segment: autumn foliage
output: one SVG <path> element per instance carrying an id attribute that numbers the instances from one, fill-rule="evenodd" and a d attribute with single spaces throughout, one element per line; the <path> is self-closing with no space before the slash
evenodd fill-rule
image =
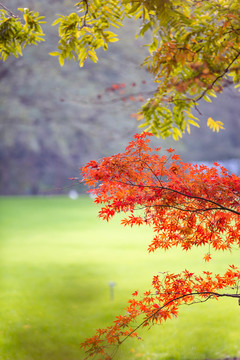
<path id="1" fill-rule="evenodd" d="M 200 99 L 209 102 L 226 88 L 233 85 L 239 89 L 240 75 L 240 9 L 238 0 L 186 0 L 184 2 L 177 0 L 82 0 L 76 2 L 74 7 L 68 15 L 58 15 L 52 25 L 57 25 L 59 38 L 57 50 L 51 51 L 50 55 L 57 57 L 61 66 L 69 59 L 79 63 L 81 68 L 88 59 L 97 63 L 100 49 L 107 50 L 110 45 L 114 52 L 114 45 L 118 40 L 118 29 L 127 24 L 126 19 L 138 21 L 139 29 L 136 36 L 145 38 L 144 45 L 148 50 L 148 54 L 145 58 L 142 65 L 152 74 L 153 86 L 150 93 L 120 97 L 122 101 L 130 100 L 144 103 L 137 115 L 137 119 L 141 121 L 140 126 L 151 132 L 164 138 L 171 136 L 176 140 L 182 137 L 183 133 L 189 132 L 192 126 L 199 127 L 201 115 Z M 0 60 L 5 61 L 11 55 L 18 56 L 22 55 L 22 49 L 31 44 L 36 44 L 44 40 L 42 25 L 44 17 L 26 8 L 19 9 L 22 13 L 20 17 L 0 2 Z M 222 121 L 210 117 L 207 121 L 208 126 L 214 131 L 218 131 L 224 127 Z M 119 89 L 119 84 L 115 84 L 107 90 L 113 92 Z M 97 99 L 101 99 L 100 93 Z M 129 32 L 129 36 L 134 35 Z"/>
<path id="2" fill-rule="evenodd" d="M 169 149 L 163 154 L 160 148 L 153 149 L 149 146 L 151 133 L 136 134 L 124 152 L 110 157 L 105 158 L 98 162 L 94 161 L 89 162 L 82 170 L 83 182 L 89 186 L 90 190 L 95 196 L 95 203 L 102 205 L 98 216 L 107 221 L 117 213 L 121 212 L 125 214 L 122 222 L 123 226 L 144 225 L 150 226 L 154 231 L 154 237 L 148 248 L 150 253 L 160 249 L 167 250 L 175 246 L 189 251 L 193 246 L 199 247 L 207 245 L 207 252 L 203 259 L 208 262 L 211 258 L 211 250 L 228 251 L 235 247 L 240 248 L 240 205 L 239 201 L 240 191 L 240 178 L 235 175 L 230 175 L 225 168 L 217 164 L 210 168 L 183 162 L 173 149 Z M 125 315 L 117 317 L 112 326 L 105 329 L 99 329 L 94 336 L 80 345 L 86 349 L 87 357 L 97 356 L 98 359 L 111 359 L 119 345 L 129 337 L 138 336 L 137 332 L 138 328 L 163 321 L 177 316 L 179 306 L 184 303 L 190 304 L 197 301 L 204 301 L 211 298 L 215 299 L 224 296 L 240 298 L 237 285 L 240 279 L 240 271 L 232 264 L 222 275 L 204 271 L 202 275 L 197 275 L 187 270 L 177 274 L 170 273 L 154 276 L 151 289 L 139 296 L 136 290 L 129 302 Z M 136 327 L 136 319 L 140 317 L 140 323 Z"/>

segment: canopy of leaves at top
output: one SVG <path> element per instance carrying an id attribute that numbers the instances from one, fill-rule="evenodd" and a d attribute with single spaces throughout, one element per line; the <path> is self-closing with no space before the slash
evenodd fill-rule
<path id="1" fill-rule="evenodd" d="M 83 0 L 75 4 L 77 10 L 66 16 L 59 16 L 53 24 L 59 26 L 59 41 L 58 50 L 49 53 L 54 56 L 58 56 L 61 66 L 67 60 L 73 59 L 83 66 L 87 58 L 97 63 L 97 49 L 102 48 L 106 51 L 109 44 L 118 40 L 115 29 L 123 25 L 123 21 L 125 17 L 133 18 L 140 21 L 139 35 L 144 36 L 147 32 L 151 32 L 151 42 L 146 45 L 149 50 L 149 55 L 145 60 L 143 65 L 152 73 L 155 85 L 154 95 L 146 103 L 138 113 L 138 119 L 142 121 L 142 126 L 154 133 L 163 137 L 172 136 L 176 141 L 185 131 L 190 132 L 190 125 L 199 126 L 195 111 L 200 114 L 198 103 L 201 98 L 209 101 L 227 86 L 234 84 L 238 87 L 240 76 L 239 70 L 240 66 L 240 11 L 239 0 L 210 0 L 206 1 L 190 0 L 181 1 L 177 0 L 138 0 L 130 2 L 125 0 Z M 0 54 L 4 61 L 11 53 L 16 56 L 21 53 L 21 44 L 33 43 L 42 40 L 42 34 L 39 24 L 41 20 L 37 14 L 28 13 L 23 9 L 25 25 L 19 26 L 20 20 L 10 12 L 3 10 L 0 25 L 0 30 L 6 40 L 1 40 Z M 224 127 L 222 123 L 209 118 L 207 126 L 217 131 Z M 22 31 L 30 28 L 27 35 Z"/>

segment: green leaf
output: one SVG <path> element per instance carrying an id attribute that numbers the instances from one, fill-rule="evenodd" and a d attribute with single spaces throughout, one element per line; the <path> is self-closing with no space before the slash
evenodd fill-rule
<path id="1" fill-rule="evenodd" d="M 53 22 L 52 25 L 53 26 L 54 26 L 63 21 L 63 17 L 62 16 L 60 17 Z"/>
<path id="2" fill-rule="evenodd" d="M 62 67 L 64 64 L 64 58 L 60 53 L 59 58 L 59 62 Z"/>
<path id="3" fill-rule="evenodd" d="M 200 128 L 200 125 L 195 121 L 191 119 L 188 119 L 188 123 L 189 123 L 194 126 Z"/>
<path id="4" fill-rule="evenodd" d="M 97 63 L 98 59 L 97 55 L 96 55 L 95 51 L 91 50 L 89 50 L 88 53 L 89 58 L 94 62 Z"/>
<path id="5" fill-rule="evenodd" d="M 196 117 L 190 112 L 186 110 L 184 110 L 184 111 L 189 117 L 198 121 L 200 120 Z"/>
<path id="6" fill-rule="evenodd" d="M 211 103 L 212 103 L 212 100 L 206 95 L 202 97 L 204 98 L 203 99 L 208 102 Z"/>
<path id="7" fill-rule="evenodd" d="M 49 55 L 54 56 L 58 56 L 61 54 L 59 52 L 55 51 L 54 52 L 50 52 Z"/>

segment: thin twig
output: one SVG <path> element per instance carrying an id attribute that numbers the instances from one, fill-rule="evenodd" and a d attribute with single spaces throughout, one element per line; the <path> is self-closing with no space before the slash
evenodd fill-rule
<path id="1" fill-rule="evenodd" d="M 240 52 L 238 52 L 236 56 L 234 58 L 226 68 L 223 72 L 223 73 L 216 77 L 214 81 L 212 83 L 210 88 L 205 89 L 201 95 L 196 99 L 195 100 L 196 102 L 203 98 L 210 89 L 212 89 L 216 82 L 224 76 L 229 70 L 232 65 L 237 59 L 240 55 Z"/>
<path id="2" fill-rule="evenodd" d="M 15 15 L 14 14 L 14 13 L 1 3 L 0 2 L 0 6 L 8 12 L 11 16 L 11 17 L 15 18 L 19 18 Z"/>

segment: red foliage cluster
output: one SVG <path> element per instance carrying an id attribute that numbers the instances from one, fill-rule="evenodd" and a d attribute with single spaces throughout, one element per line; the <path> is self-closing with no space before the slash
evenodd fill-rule
<path id="1" fill-rule="evenodd" d="M 206 246 L 215 250 L 231 250 L 234 245 L 240 248 L 240 178 L 235 175 L 230 175 L 226 169 L 217 164 L 210 168 L 183 162 L 173 149 L 168 149 L 162 156 L 160 148 L 152 149 L 149 145 L 151 133 L 135 134 L 135 139 L 129 144 L 124 153 L 105 158 L 98 162 L 92 161 L 82 169 L 83 182 L 89 186 L 91 191 L 95 196 L 95 202 L 102 206 L 98 216 L 107 221 L 117 213 L 122 212 L 126 214 L 121 224 L 130 226 L 147 224 L 153 228 L 155 236 L 148 250 L 152 252 L 159 248 L 166 250 L 175 246 L 188 250 L 195 246 Z M 240 271 L 232 264 L 223 276 L 213 274 L 209 272 L 204 272 L 203 276 L 198 276 L 186 270 L 179 274 L 166 273 L 163 279 L 158 276 L 153 277 L 152 290 L 146 291 L 140 299 L 136 300 L 137 292 L 133 293 L 134 298 L 130 300 L 126 315 L 118 317 L 113 326 L 97 331 L 96 335 L 83 343 L 81 347 L 88 348 L 87 353 L 89 357 L 98 354 L 100 359 L 112 359 L 108 352 L 108 347 L 113 344 L 118 345 L 131 336 L 137 336 L 136 331 L 139 327 L 162 321 L 177 315 L 179 304 L 196 302 L 196 297 L 201 301 L 222 296 L 240 297 L 238 294 L 222 294 L 221 290 L 230 286 L 235 287 L 240 279 Z M 132 329 L 131 324 L 141 314 L 145 318 L 137 328 Z M 208 262 L 211 257 L 209 251 L 204 258 Z"/>
<path id="2" fill-rule="evenodd" d="M 128 214 L 122 221 L 123 226 L 148 224 L 153 228 L 156 235 L 149 247 L 149 252 L 154 252 L 157 248 L 168 249 L 174 246 L 179 246 L 188 251 L 193 246 L 200 246 L 208 244 L 216 250 L 230 250 L 235 243 L 240 248 L 240 205 L 239 201 L 240 195 L 240 178 L 235 175 L 230 175 L 226 169 L 216 164 L 212 168 L 202 165 L 197 165 L 182 162 L 179 156 L 175 154 L 173 149 L 166 150 L 167 154 L 159 155 L 160 149 L 150 149 L 149 144 L 148 133 L 134 135 L 136 140 L 131 142 L 124 153 L 105 158 L 100 162 L 91 161 L 82 169 L 83 181 L 94 189 L 89 190 L 96 196 L 95 202 L 103 206 L 98 216 L 108 221 L 115 213 L 122 212 Z"/>
<path id="3" fill-rule="evenodd" d="M 85 340 L 81 345 L 84 349 L 88 348 L 87 353 L 87 358 L 94 356 L 99 355 L 98 359 L 105 360 L 112 359 L 117 347 L 123 343 L 128 337 L 138 337 L 136 330 L 142 326 L 148 326 L 153 324 L 160 323 L 178 315 L 178 307 L 182 304 L 191 304 L 195 302 L 200 302 L 212 298 L 216 299 L 221 296 L 239 297 L 238 295 L 222 294 L 216 292 L 230 286 L 235 286 L 236 282 L 240 280 L 240 273 L 233 264 L 222 277 L 217 273 L 214 277 L 211 272 L 204 272 L 203 276 L 197 276 L 191 273 L 186 270 L 178 274 L 166 274 L 163 280 L 158 276 L 154 276 L 152 283 L 153 289 L 145 292 L 140 300 L 133 298 L 129 300 L 129 305 L 126 310 L 126 314 L 122 316 L 117 316 L 113 325 L 104 329 L 98 329 L 93 337 Z M 145 316 L 140 325 L 133 329 L 131 327 L 139 315 Z M 139 294 L 136 292 L 132 294 L 134 297 Z M 113 345 L 116 346 L 115 350 Z"/>

